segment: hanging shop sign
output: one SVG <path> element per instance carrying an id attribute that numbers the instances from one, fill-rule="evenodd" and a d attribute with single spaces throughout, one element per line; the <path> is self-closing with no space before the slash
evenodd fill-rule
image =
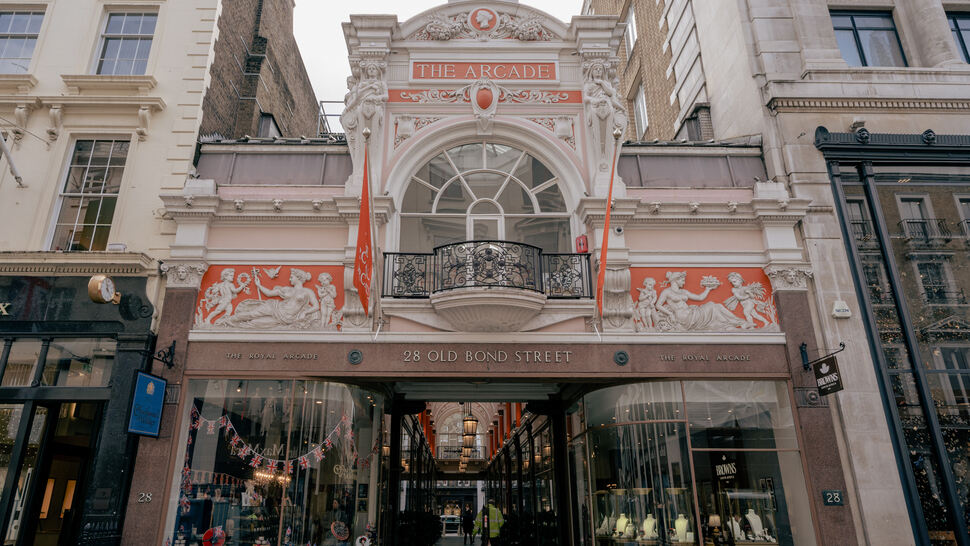
<path id="1" fill-rule="evenodd" d="M 137 372 L 134 395 L 130 412 L 128 429 L 129 433 L 154 437 L 158 437 L 167 383 L 165 379 L 143 372 Z"/>
<path id="2" fill-rule="evenodd" d="M 411 80 L 457 80 L 472 81 L 484 78 L 500 81 L 557 81 L 557 63 L 553 62 L 453 62 L 431 61 L 412 61 L 411 70 Z"/>
<path id="3" fill-rule="evenodd" d="M 831 355 L 815 363 L 814 367 L 816 383 L 820 395 L 829 395 L 843 390 L 843 386 L 840 372 L 835 355 Z"/>

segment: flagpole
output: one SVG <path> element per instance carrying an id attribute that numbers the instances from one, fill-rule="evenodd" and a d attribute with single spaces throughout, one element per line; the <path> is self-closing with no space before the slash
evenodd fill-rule
<path id="1" fill-rule="evenodd" d="M 606 263 L 610 225 L 611 212 L 613 203 L 612 196 L 619 145 L 619 140 L 623 134 L 621 128 L 615 128 L 613 132 L 614 140 L 614 150 L 606 206 L 603 236 L 601 247 L 601 253 L 598 273 L 597 288 L 597 305 L 601 324 L 603 316 L 603 301 L 605 289 L 605 281 Z"/>
<path id="2" fill-rule="evenodd" d="M 370 224 L 371 241 L 370 242 L 373 253 L 372 263 L 374 268 L 374 273 L 372 277 L 371 295 L 374 302 L 374 321 L 382 321 L 381 308 L 381 296 L 375 288 L 382 286 L 383 259 L 379 248 L 376 244 L 378 237 L 376 229 L 376 218 L 373 199 L 373 193 L 368 172 L 364 177 L 368 186 L 367 190 L 369 215 L 368 220 Z M 369 155 L 369 141 L 372 133 L 370 129 L 365 127 L 362 132 L 365 142 L 365 154 Z M 369 163 L 365 161 L 365 168 L 369 169 Z"/>

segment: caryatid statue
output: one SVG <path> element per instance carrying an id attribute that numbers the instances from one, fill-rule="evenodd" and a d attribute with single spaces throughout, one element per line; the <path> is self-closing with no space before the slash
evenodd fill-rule
<path id="1" fill-rule="evenodd" d="M 585 116 L 590 130 L 597 170 L 601 172 L 609 171 L 614 142 L 613 133 L 614 129 L 625 129 L 627 122 L 627 114 L 618 90 L 619 82 L 616 76 L 615 62 L 602 58 L 595 58 L 583 63 L 584 76 L 583 99 Z"/>
<path id="2" fill-rule="evenodd" d="M 381 135 L 380 129 L 389 95 L 385 77 L 386 62 L 366 59 L 360 61 L 353 77 L 347 78 L 348 92 L 345 96 L 345 107 L 340 119 L 347 138 L 354 165 L 362 165 L 363 157 L 363 140 L 361 133 L 364 128 L 370 128 L 372 145 Z"/>

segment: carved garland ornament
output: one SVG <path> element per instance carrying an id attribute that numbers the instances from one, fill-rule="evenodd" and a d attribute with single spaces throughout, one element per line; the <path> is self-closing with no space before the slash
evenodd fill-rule
<path id="1" fill-rule="evenodd" d="M 432 103 L 439 104 L 450 103 L 459 104 L 472 102 L 471 90 L 474 84 L 470 84 L 460 88 L 451 90 L 441 89 L 431 89 L 418 92 L 402 91 L 400 95 L 402 99 L 421 104 Z M 569 94 L 562 92 L 531 90 L 511 90 L 499 85 L 495 85 L 499 93 L 498 102 L 505 102 L 535 104 L 553 104 L 569 100 Z"/>
<path id="2" fill-rule="evenodd" d="M 436 13 L 429 16 L 427 25 L 408 38 L 421 41 L 445 41 L 455 39 L 476 39 L 480 40 L 501 39 L 514 39 L 522 41 L 551 41 L 554 35 L 542 24 L 542 18 L 534 15 L 522 16 L 485 8 L 478 8 L 471 11 L 449 16 Z"/>
<path id="3" fill-rule="evenodd" d="M 396 148 L 406 140 L 425 127 L 442 119 L 441 117 L 415 117 L 404 115 L 397 118 L 395 122 L 395 132 L 394 147 Z"/>

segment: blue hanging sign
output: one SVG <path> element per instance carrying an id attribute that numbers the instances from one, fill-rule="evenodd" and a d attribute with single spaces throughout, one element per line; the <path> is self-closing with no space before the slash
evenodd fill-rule
<path id="1" fill-rule="evenodd" d="M 154 437 L 158 438 L 167 381 L 159 377 L 143 372 L 137 372 L 135 387 L 130 414 L 128 429 L 129 433 Z"/>

